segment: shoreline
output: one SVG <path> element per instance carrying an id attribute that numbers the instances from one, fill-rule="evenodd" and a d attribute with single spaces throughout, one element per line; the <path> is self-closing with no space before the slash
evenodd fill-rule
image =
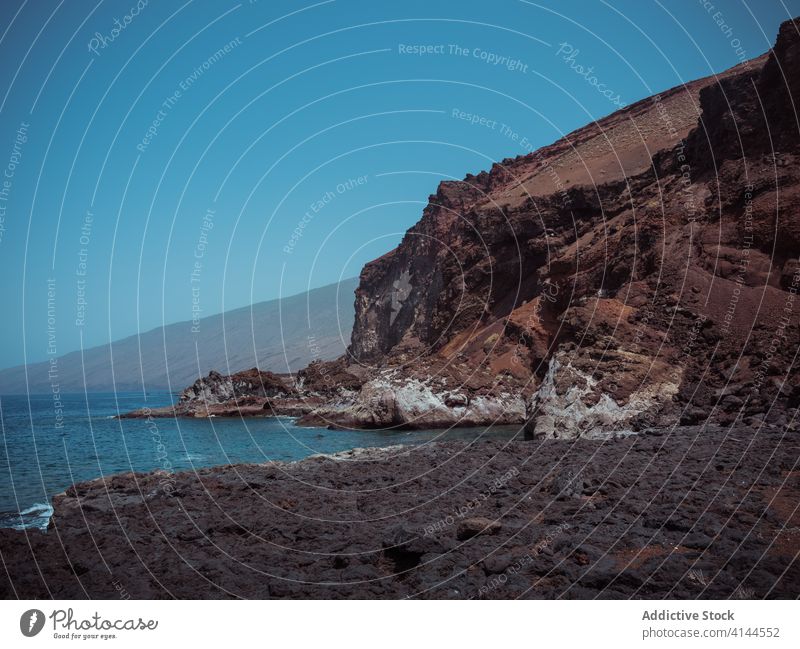
<path id="1" fill-rule="evenodd" d="M 0 597 L 116 597 L 110 577 L 124 584 L 131 597 L 381 598 L 726 597 L 796 597 L 800 591 L 800 528 L 795 505 L 800 497 L 797 437 L 790 433 L 745 428 L 729 430 L 692 427 L 610 440 L 570 440 L 438 442 L 425 445 L 359 449 L 283 463 L 226 465 L 173 474 L 170 493 L 160 487 L 160 473 L 123 474 L 75 485 L 54 499 L 54 514 L 48 534 L 0 530 L 0 549 L 10 574 L 0 578 Z M 110 565 L 104 569 L 95 542 Z"/>
<path id="2" fill-rule="evenodd" d="M 362 460 L 379 461 L 387 458 L 386 453 L 403 449 L 411 449 L 421 445 L 441 443 L 439 439 L 402 442 L 408 434 L 419 432 L 419 429 L 401 429 L 385 431 L 389 436 L 385 442 L 390 442 L 394 439 L 393 435 L 397 435 L 398 443 L 390 443 L 386 445 L 374 445 L 354 446 L 337 451 L 329 452 L 315 451 L 307 455 L 295 459 L 267 460 L 263 462 L 219 462 L 208 464 L 196 465 L 195 469 L 183 468 L 176 470 L 169 470 L 157 466 L 146 470 L 136 470 L 126 469 L 77 480 L 62 490 L 51 494 L 43 501 L 31 501 L 17 510 L 0 511 L 0 530 L 11 529 L 20 531 L 25 530 L 46 532 L 53 513 L 53 500 L 63 495 L 69 489 L 78 485 L 111 480 L 119 476 L 136 475 L 140 476 L 153 475 L 171 475 L 199 470 L 220 469 L 242 465 L 253 466 L 290 465 L 317 458 L 321 458 L 339 461 Z M 472 441 L 491 438 L 498 435 L 509 440 L 520 433 L 516 426 L 489 426 Z M 296 425 L 300 417 L 284 415 L 265 415 L 257 418 L 282 420 L 291 427 Z M 445 434 L 459 430 L 471 431 L 474 427 L 464 426 L 438 429 L 425 429 L 424 432 Z M 21 521 L 31 517 L 33 510 L 49 510 L 47 516 L 36 515 L 27 524 Z M 316 430 L 329 432 L 338 430 L 314 426 L 300 426 L 305 430 Z M 238 416 L 212 415 L 208 419 L 236 420 Z M 350 432 L 370 433 L 375 431 L 366 429 L 356 429 Z M 491 430 L 495 435 L 486 436 Z M 118 419 L 114 415 L 105 418 Z"/>

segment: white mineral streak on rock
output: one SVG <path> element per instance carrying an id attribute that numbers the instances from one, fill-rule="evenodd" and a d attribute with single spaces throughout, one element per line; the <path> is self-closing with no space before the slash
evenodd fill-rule
<path id="1" fill-rule="evenodd" d="M 410 279 L 410 272 L 406 268 L 398 279 L 394 280 L 392 285 L 391 300 L 390 325 L 393 324 L 395 319 L 403 305 L 403 304 L 410 294 L 411 290 Z"/>
<path id="2" fill-rule="evenodd" d="M 568 352 L 558 351 L 550 362 L 547 374 L 539 389 L 532 397 L 530 410 L 533 414 L 535 422 L 534 436 L 545 438 L 607 438 L 613 435 L 630 433 L 630 425 L 644 413 L 653 419 L 678 391 L 682 373 L 680 368 L 674 368 L 661 380 L 645 380 L 621 405 L 606 392 L 598 396 L 594 393 L 599 382 L 590 373 L 571 365 Z M 557 389 L 557 382 L 564 383 L 564 378 L 570 382 L 570 387 L 560 395 Z"/>

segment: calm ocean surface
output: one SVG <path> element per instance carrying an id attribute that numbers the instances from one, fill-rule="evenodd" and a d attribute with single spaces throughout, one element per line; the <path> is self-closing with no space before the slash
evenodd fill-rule
<path id="1" fill-rule="evenodd" d="M 141 393 L 92 393 L 87 396 L 83 394 L 62 394 L 63 426 L 58 428 L 52 395 L 4 396 L 0 400 L 0 527 L 45 527 L 52 512 L 51 498 L 74 483 L 122 472 L 164 469 L 176 471 L 232 463 L 259 463 L 273 460 L 293 461 L 318 453 L 333 453 L 353 448 L 422 443 L 447 439 L 510 438 L 518 431 L 511 427 L 459 429 L 448 431 L 334 431 L 318 428 L 296 427 L 291 418 L 269 418 L 155 419 L 150 422 L 140 419 L 113 419 L 115 414 L 146 406 L 157 407 L 171 404 L 176 397 L 168 393 L 147 394 L 146 400 Z"/>

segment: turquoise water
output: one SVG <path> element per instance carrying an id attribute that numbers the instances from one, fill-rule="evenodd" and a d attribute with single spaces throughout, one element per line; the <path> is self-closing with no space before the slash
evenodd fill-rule
<path id="1" fill-rule="evenodd" d="M 353 448 L 425 443 L 444 439 L 511 438 L 518 430 L 510 427 L 454 429 L 450 431 L 341 431 L 295 426 L 292 418 L 132 419 L 115 419 L 116 414 L 147 406 L 153 408 L 173 403 L 174 395 L 167 393 L 148 394 L 145 398 L 141 393 L 60 394 L 61 408 L 58 412 L 52 395 L 7 396 L 0 399 L 0 527 L 45 527 L 52 512 L 50 498 L 74 483 L 122 472 L 162 469 L 176 471 L 224 464 L 298 460 L 317 453 L 333 453 Z"/>

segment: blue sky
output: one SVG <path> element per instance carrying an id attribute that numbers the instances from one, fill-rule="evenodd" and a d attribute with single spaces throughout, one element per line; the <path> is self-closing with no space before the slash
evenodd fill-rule
<path id="1" fill-rule="evenodd" d="M 439 181 L 490 168 L 492 162 L 544 145 L 616 108 L 686 81 L 726 69 L 771 47 L 780 22 L 800 12 L 799 1 L 739 1 L 493 2 L 213 1 L 24 2 L 5 0 L 0 6 L 0 165 L 5 170 L 0 198 L 0 266 L 4 290 L 0 368 L 46 358 L 48 348 L 48 307 L 59 353 L 107 342 L 161 325 L 298 292 L 358 274 L 364 263 L 393 248 L 417 218 Z M 592 69 L 607 97 L 564 62 L 561 43 L 577 51 L 572 61 Z"/>

